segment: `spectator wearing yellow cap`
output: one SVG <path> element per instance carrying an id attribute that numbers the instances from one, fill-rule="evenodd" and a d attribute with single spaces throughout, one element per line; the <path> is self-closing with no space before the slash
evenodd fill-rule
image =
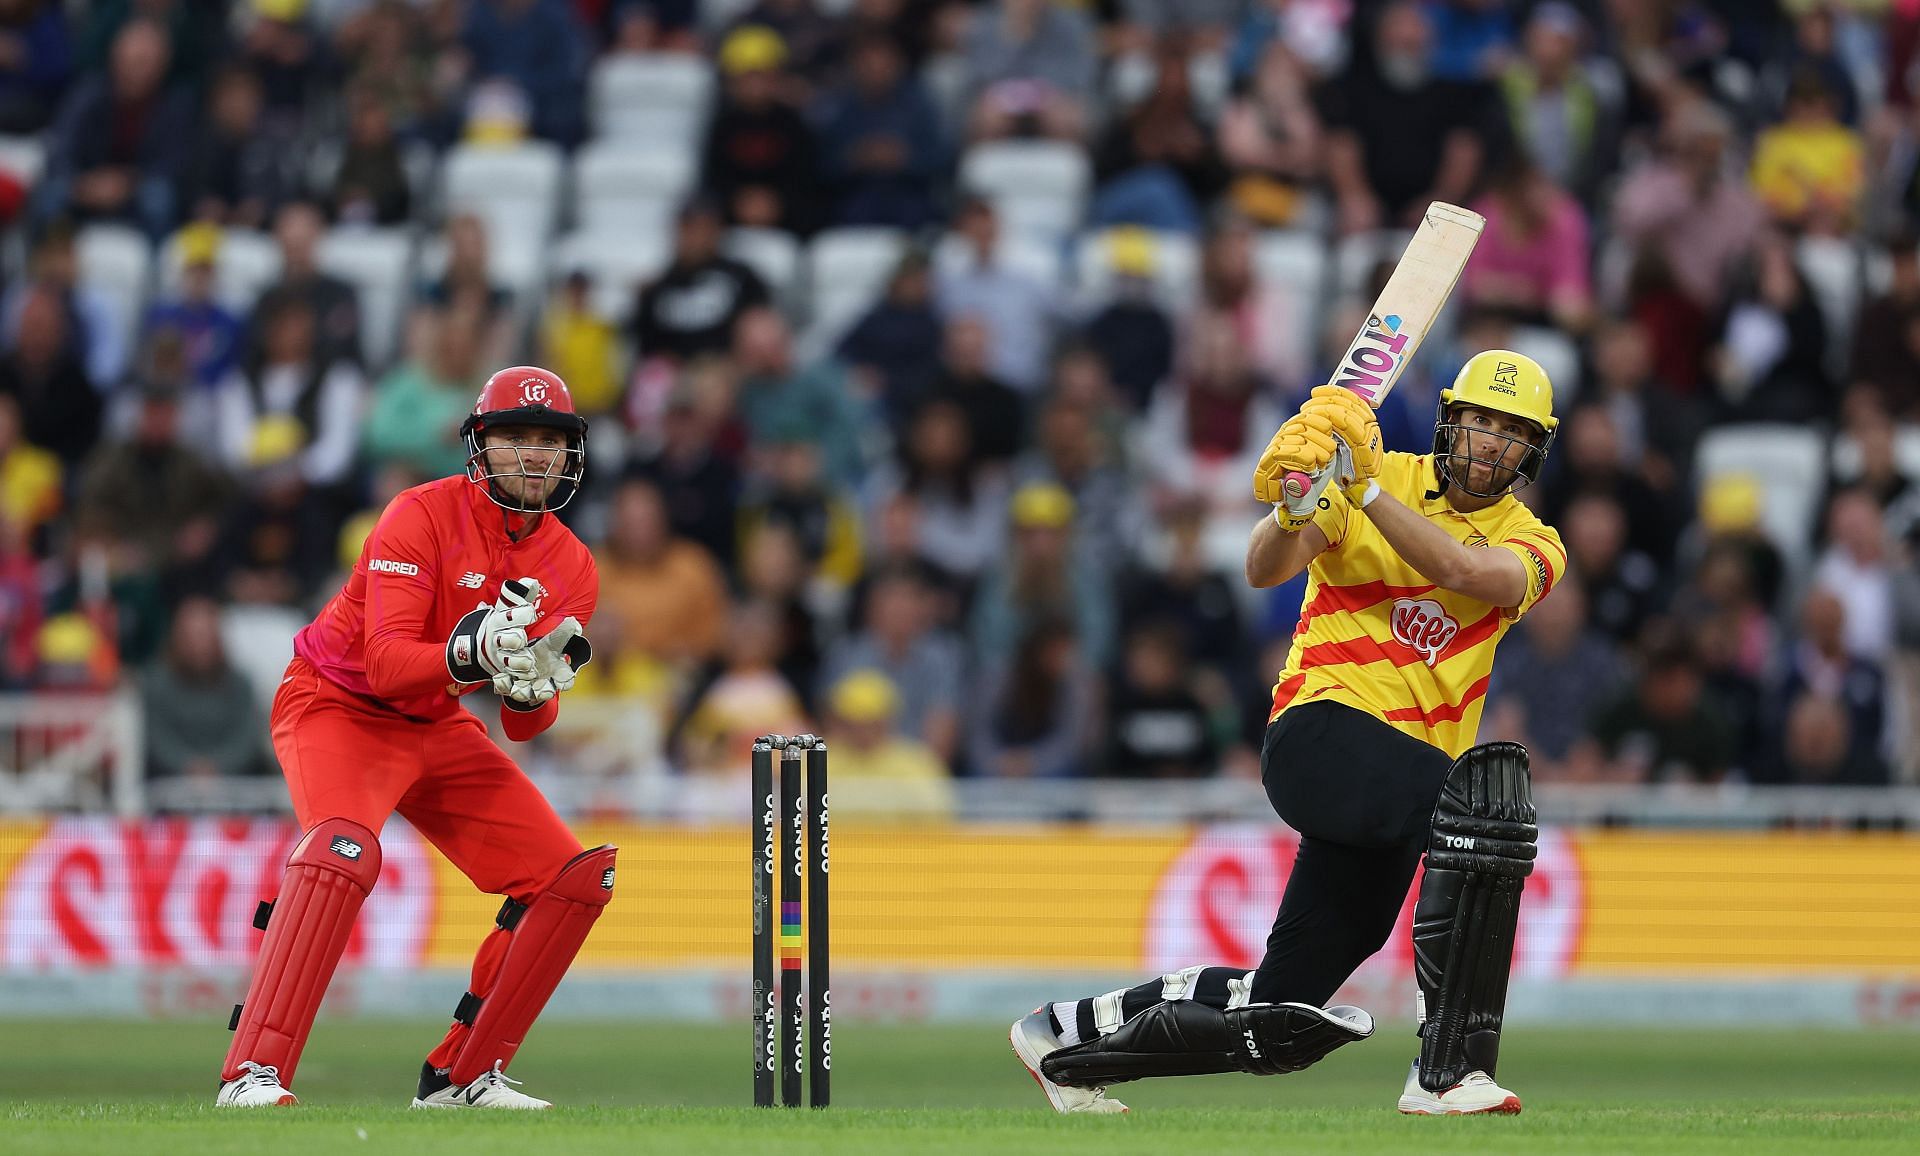
<path id="1" fill-rule="evenodd" d="M 1102 668 L 1113 652 L 1116 612 L 1109 575 L 1100 567 L 1081 565 L 1072 548 L 1077 505 L 1069 492 L 1055 482 L 1037 481 L 1020 486 L 1010 501 L 1011 545 L 1008 555 L 984 575 L 969 628 L 975 655 L 988 665 L 1010 662 L 1019 643 L 1040 621 L 1057 619 L 1067 624 L 1089 666 Z"/>
<path id="2" fill-rule="evenodd" d="M 216 299 L 217 268 L 224 237 L 222 227 L 208 222 L 196 222 L 177 232 L 175 241 L 183 269 L 178 293 L 164 295 L 149 308 L 142 325 L 143 374 L 152 367 L 144 362 L 153 356 L 155 342 L 169 336 L 181 344 L 193 384 L 209 392 L 235 367 L 243 345 L 244 328 L 240 319 Z"/>
<path id="3" fill-rule="evenodd" d="M 955 803 L 948 766 L 923 742 L 897 733 L 894 724 L 900 708 L 900 696 L 892 680 L 877 670 L 861 669 L 850 672 L 833 685 L 828 703 L 830 713 L 826 734 L 832 750 L 833 808 L 836 817 L 939 818 L 950 817 Z"/>
<path id="4" fill-rule="evenodd" d="M 720 202 L 731 225 L 784 229 L 801 235 L 810 232 L 818 222 L 815 160 L 819 143 L 802 113 L 784 99 L 786 46 L 778 34 L 763 25 L 746 25 L 732 31 L 721 44 L 717 60 L 725 79 L 721 103 L 708 132 L 703 155 L 702 183 Z"/>

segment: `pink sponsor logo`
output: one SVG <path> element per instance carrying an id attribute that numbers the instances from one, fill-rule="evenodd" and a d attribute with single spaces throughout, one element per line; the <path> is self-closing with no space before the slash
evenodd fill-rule
<path id="1" fill-rule="evenodd" d="M 1418 652 L 1429 667 L 1433 667 L 1459 631 L 1459 623 L 1435 600 L 1398 598 L 1392 605 L 1390 617 L 1394 640 Z"/>
<path id="2" fill-rule="evenodd" d="M 1223 825 L 1200 829 L 1159 880 L 1149 906 L 1143 963 L 1147 970 L 1164 973 L 1197 964 L 1252 968 L 1258 965 L 1298 848 L 1299 836 L 1278 822 L 1271 825 Z M 1572 970 L 1584 920 L 1584 877 L 1573 839 L 1558 830 L 1542 830 L 1534 873 L 1526 880 L 1514 957 L 1514 976 L 1547 978 L 1565 976 Z M 1358 970 L 1350 988 L 1400 990 L 1412 976 L 1411 928 L 1420 877 L 1416 874 L 1387 945 Z"/>

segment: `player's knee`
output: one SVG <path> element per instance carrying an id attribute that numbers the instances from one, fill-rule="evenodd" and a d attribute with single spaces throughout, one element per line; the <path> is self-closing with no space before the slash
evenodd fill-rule
<path id="1" fill-rule="evenodd" d="M 306 867 L 346 876 L 364 892 L 372 889 L 380 873 L 382 854 L 377 834 L 365 825 L 350 819 L 334 817 L 322 820 L 308 829 L 289 856 L 288 868 Z"/>
<path id="2" fill-rule="evenodd" d="M 581 851 L 566 862 L 543 891 L 578 902 L 603 905 L 609 901 L 614 887 L 617 849 L 614 845 L 603 845 Z"/>

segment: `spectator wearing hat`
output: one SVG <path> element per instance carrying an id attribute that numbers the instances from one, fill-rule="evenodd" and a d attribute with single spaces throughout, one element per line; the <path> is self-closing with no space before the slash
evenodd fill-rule
<path id="1" fill-rule="evenodd" d="M 849 80 L 826 96 L 819 117 L 823 178 L 834 203 L 834 222 L 843 226 L 876 226 L 916 230 L 933 220 L 936 180 L 948 160 L 940 117 L 917 77 L 909 74 L 899 46 L 885 36 L 869 32 L 857 38 L 849 50 Z"/>
<path id="2" fill-rule="evenodd" d="M 1583 66 L 1581 55 L 1588 28 L 1577 7 L 1565 0 L 1548 0 L 1535 6 L 1526 21 L 1518 54 L 1502 69 L 1498 81 L 1512 138 L 1550 181 L 1591 207 L 1603 179 L 1613 172 L 1618 150 L 1619 118 L 1615 100 L 1601 92 Z"/>
<path id="3" fill-rule="evenodd" d="M 820 145 L 805 117 L 783 98 L 786 46 L 777 33 L 762 25 L 746 25 L 731 32 L 719 48 L 718 63 L 725 78 L 719 108 L 709 126 L 702 156 L 701 187 L 717 200 L 731 225 L 781 229 L 806 236 L 819 224 L 816 164 Z"/>
<path id="4" fill-rule="evenodd" d="M 19 403 L 12 395 L 0 392 L 0 518 L 31 541 L 63 506 L 63 468 L 59 458 L 47 450 L 29 443 L 23 438 Z"/>
<path id="5" fill-rule="evenodd" d="M 1081 339 L 1102 362 L 1108 376 L 1131 411 L 1138 412 L 1146 407 L 1153 393 L 1170 375 L 1174 361 L 1175 337 L 1173 324 L 1157 299 L 1154 279 L 1161 259 L 1155 234 L 1144 228 L 1125 226 L 1109 231 L 1105 242 L 1108 263 L 1114 275 L 1112 297 L 1087 321 Z"/>
<path id="6" fill-rule="evenodd" d="M 825 735 L 832 750 L 833 816 L 893 820 L 950 818 L 956 806 L 948 765 L 936 751 L 898 726 L 901 699 L 896 682 L 881 671 L 863 668 L 851 671 L 835 681 L 827 697 L 828 711 Z"/>
<path id="7" fill-rule="evenodd" d="M 330 572 L 337 541 L 338 522 L 332 502 L 309 482 L 307 461 L 312 457 L 306 430 L 296 417 L 285 414 L 266 414 L 250 425 L 246 456 L 234 467 L 241 484 L 241 495 L 225 519 L 209 565 L 215 588 L 232 602 L 293 608 L 303 606 Z"/>
<path id="8" fill-rule="evenodd" d="M 676 221 L 674 254 L 664 272 L 640 291 L 635 310 L 635 337 L 640 358 L 680 363 L 703 354 L 726 353 L 732 345 L 736 324 L 744 312 L 767 303 L 771 296 L 763 280 L 748 266 L 720 252 L 722 216 L 718 207 L 709 200 L 695 199 L 681 208 Z"/>
<path id="9" fill-rule="evenodd" d="M 161 298 L 149 307 L 142 324 L 143 342 L 149 345 L 162 333 L 172 333 L 181 344 L 193 385 L 210 391 L 235 367 L 244 347 L 244 327 L 240 319 L 219 302 L 215 295 L 218 256 L 223 239 L 222 228 L 209 222 L 196 222 L 177 233 L 177 245 L 183 268 L 178 296 Z"/>
<path id="10" fill-rule="evenodd" d="M 975 657 L 990 665 L 1008 663 L 1040 621 L 1054 619 L 1066 625 L 1074 651 L 1092 669 L 1102 669 L 1113 652 L 1117 614 L 1109 574 L 1100 568 L 1082 564 L 1073 551 L 1076 504 L 1068 490 L 1053 482 L 1029 482 L 1015 492 L 1008 507 L 1012 530 L 1009 554 L 984 574 L 975 599 L 969 632 Z"/>

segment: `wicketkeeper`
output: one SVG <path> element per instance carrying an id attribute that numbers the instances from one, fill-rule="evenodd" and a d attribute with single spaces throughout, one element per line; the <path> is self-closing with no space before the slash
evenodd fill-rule
<path id="1" fill-rule="evenodd" d="M 1367 1011 L 1326 1004 L 1357 967 L 1386 943 L 1423 853 L 1426 864 L 1413 924 L 1421 1047 L 1397 1106 L 1409 1114 L 1519 1112 L 1521 1100 L 1494 1080 L 1520 896 L 1537 849 L 1527 752 L 1510 741 L 1474 745 L 1496 646 L 1509 627 L 1549 592 L 1567 564 L 1561 540 L 1512 495 L 1537 478 L 1556 429 L 1549 379 L 1537 362 L 1508 350 L 1488 350 L 1468 360 L 1440 399 L 1431 454 L 1382 453 L 1374 412 L 1351 391 L 1323 385 L 1276 434 L 1255 470 L 1254 495 L 1276 509 L 1253 530 L 1245 559 L 1248 581 L 1267 588 L 1309 571 L 1299 627 L 1277 683 L 1262 755 L 1263 782 L 1275 811 L 1301 835 L 1297 854 L 1261 963 L 1253 972 L 1198 965 L 1097 997 L 1044 1005 L 1012 1026 L 1012 1046 L 1059 1112 L 1119 1112 L 1127 1109 L 1104 1094 L 1107 1085 L 1148 1076 L 1300 1070 L 1374 1029 Z M 1292 471 L 1318 477 L 1336 473 L 1315 509 L 1296 517 L 1283 502 L 1282 482 Z"/>
<path id="2" fill-rule="evenodd" d="M 591 654 L 582 627 L 595 609 L 599 581 L 591 553 L 552 514 L 576 493 L 584 473 L 586 426 L 558 375 L 523 365 L 494 373 L 462 427 L 469 454 L 465 473 L 419 486 L 398 495 L 379 518 L 344 588 L 298 636 L 271 713 L 271 735 L 304 834 L 289 858 L 277 898 L 255 918 L 266 932 L 245 1002 L 236 1007 L 217 1105 L 250 1107 L 296 1103 L 290 1088 L 317 1010 L 381 866 L 380 828 L 395 810 L 482 890 L 505 898 L 446 1036 L 426 1059 L 412 1105 L 417 1108 L 548 1108 L 549 1103 L 514 1090 L 504 1072 L 612 894 L 615 848 L 584 850 L 534 785 L 460 704 L 461 694 L 488 685 L 498 696 L 502 731 L 524 742 L 553 724 L 561 695 Z"/>

